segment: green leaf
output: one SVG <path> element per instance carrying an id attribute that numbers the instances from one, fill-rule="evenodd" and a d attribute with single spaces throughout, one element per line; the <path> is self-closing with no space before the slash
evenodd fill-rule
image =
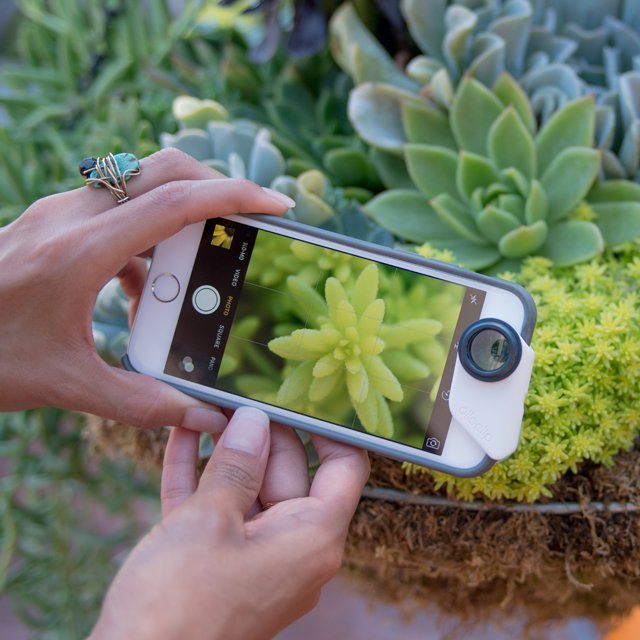
<path id="1" fill-rule="evenodd" d="M 333 392 L 344 379 L 344 369 L 342 363 L 337 363 L 341 365 L 339 370 L 334 371 L 332 374 L 320 377 L 314 376 L 309 388 L 308 394 L 309 398 L 312 402 L 317 402 L 323 400 L 332 392 Z"/>
<path id="2" fill-rule="evenodd" d="M 300 398 L 306 397 L 313 380 L 312 372 L 315 362 L 314 360 L 309 360 L 295 367 L 283 382 L 277 394 L 277 402 L 285 407 L 293 403 Z"/>
<path id="3" fill-rule="evenodd" d="M 609 180 L 604 182 L 596 182 L 587 199 L 590 204 L 602 202 L 618 202 L 625 201 L 636 202 L 640 201 L 640 184 L 625 180 Z"/>
<path id="4" fill-rule="evenodd" d="M 414 357 L 404 350 L 398 349 L 390 349 L 384 351 L 381 357 L 386 364 L 400 380 L 407 381 L 420 380 L 426 378 L 430 375 L 431 371 L 428 365 Z"/>
<path id="5" fill-rule="evenodd" d="M 454 197 L 458 197 L 456 182 L 456 178 L 458 159 L 457 154 L 445 148 L 427 145 L 407 144 L 404 149 L 408 172 L 416 186 L 429 197 L 434 197 L 442 193 L 446 193 Z"/>
<path id="6" fill-rule="evenodd" d="M 536 141 L 538 168 L 538 175 L 542 175 L 548 168 L 557 156 L 567 149 L 573 147 L 593 147 L 595 126 L 595 109 L 593 96 L 586 96 L 567 104 L 550 118 L 538 135 Z"/>
<path id="7" fill-rule="evenodd" d="M 545 220 L 547 217 L 549 204 L 547 196 L 542 186 L 537 180 L 532 180 L 531 185 L 530 192 L 526 202 L 525 211 L 525 219 L 528 224 L 532 224 L 540 220 Z"/>
<path id="8" fill-rule="evenodd" d="M 518 219 L 522 224 L 525 220 L 525 203 L 523 199 L 520 195 L 512 194 L 501 194 L 495 201 L 495 205 L 499 208 L 510 213 Z"/>
<path id="9" fill-rule="evenodd" d="M 407 171 L 406 165 L 403 157 L 392 154 L 373 147 L 370 152 L 371 158 L 381 180 L 387 189 L 410 189 L 414 187 L 413 183 Z"/>
<path id="10" fill-rule="evenodd" d="M 598 151 L 582 147 L 572 147 L 565 150 L 553 160 L 543 175 L 540 181 L 548 199 L 549 207 L 549 213 L 548 218 L 550 222 L 556 222 L 566 217 L 584 198 L 589 191 L 597 175 L 600 165 L 600 155 Z"/>
<path id="11" fill-rule="evenodd" d="M 516 80 L 509 74 L 505 72 L 498 79 L 494 85 L 493 90 L 494 95 L 502 102 L 504 106 L 511 106 L 516 110 L 525 126 L 532 135 L 536 130 L 536 121 L 534 112 L 528 97 Z"/>
<path id="12" fill-rule="evenodd" d="M 353 286 L 351 293 L 351 302 L 357 314 L 361 314 L 375 301 L 378 289 L 379 273 L 376 264 L 372 263 L 362 270 Z M 384 305 L 381 313 L 384 315 Z M 378 318 L 381 322 L 382 317 Z"/>
<path id="13" fill-rule="evenodd" d="M 365 360 L 364 364 L 369 377 L 369 383 L 384 396 L 390 400 L 400 402 L 403 398 L 404 394 L 401 386 L 393 373 L 379 356 L 374 356 Z"/>
<path id="14" fill-rule="evenodd" d="M 539 253 L 559 266 L 567 266 L 590 259 L 602 252 L 604 248 L 604 241 L 600 231 L 596 225 L 590 222 L 574 220 L 560 223 L 554 226 Z"/>
<path id="15" fill-rule="evenodd" d="M 488 135 L 489 155 L 498 169 L 516 168 L 527 178 L 532 179 L 536 172 L 536 154 L 534 140 L 514 109 L 510 107 L 493 123 Z"/>
<path id="16" fill-rule="evenodd" d="M 343 362 L 335 358 L 331 352 L 318 360 L 313 367 L 313 376 L 317 378 L 321 378 L 329 376 L 341 370 L 344 366 Z"/>
<path id="17" fill-rule="evenodd" d="M 416 191 L 398 190 L 391 190 L 382 193 L 364 206 L 363 210 L 382 227 L 402 239 L 420 244 L 435 239 L 445 239 L 452 236 L 450 229 L 438 217 L 423 194 Z"/>
<path id="18" fill-rule="evenodd" d="M 289 276 L 286 281 L 287 287 L 299 309 L 303 309 L 308 317 L 318 318 L 321 317 L 328 317 L 328 309 L 325 301 L 315 288 L 306 283 L 300 276 Z"/>
<path id="19" fill-rule="evenodd" d="M 497 174 L 492 164 L 484 157 L 473 153 L 461 151 L 457 168 L 456 179 L 456 184 L 458 193 L 470 201 L 475 190 L 479 188 L 484 189 L 499 179 Z"/>
<path id="20" fill-rule="evenodd" d="M 521 226 L 517 229 L 506 234 L 500 241 L 498 246 L 502 255 L 507 258 L 522 258 L 528 255 L 534 254 L 544 243 L 548 234 L 548 227 L 546 222 L 542 220 L 528 226 Z"/>
<path id="21" fill-rule="evenodd" d="M 392 153 L 401 154 L 403 146 L 407 141 L 402 118 L 402 109 L 404 104 L 409 103 L 424 104 L 424 100 L 416 95 L 393 86 L 374 83 L 366 83 L 357 87 L 351 92 L 348 105 L 348 114 L 350 121 L 361 138 L 373 147 L 382 149 Z"/>
<path id="22" fill-rule="evenodd" d="M 457 146 L 449 124 L 449 118 L 443 113 L 425 101 L 423 105 L 411 102 L 403 103 L 402 108 L 402 115 L 404 127 L 407 138 L 410 143 L 417 143 L 443 147 L 457 151 Z"/>
<path id="23" fill-rule="evenodd" d="M 435 241 L 429 244 L 435 248 L 442 250 L 448 250 L 452 252 L 456 258 L 456 262 L 468 269 L 477 270 L 482 270 L 487 268 L 496 263 L 501 257 L 499 252 L 495 246 L 487 245 L 480 245 L 460 238 L 456 238 L 458 239 L 445 241 Z"/>
<path id="24" fill-rule="evenodd" d="M 478 228 L 487 240 L 493 243 L 498 244 L 502 237 L 512 231 L 521 227 L 521 222 L 509 212 L 491 205 L 485 208 L 477 217 L 476 222 Z"/>
<path id="25" fill-rule="evenodd" d="M 610 246 L 634 239 L 640 236 L 640 201 L 634 202 L 623 202 L 595 203 L 591 204 L 591 208 L 597 213 L 598 218 L 595 222 L 599 228 L 606 244 Z"/>
<path id="26" fill-rule="evenodd" d="M 441 220 L 445 223 L 457 234 L 461 237 L 473 243 L 482 245 L 487 243 L 479 236 L 476 226 L 475 221 L 467 207 L 448 194 L 442 194 L 431 200 L 431 205 Z"/>
<path id="27" fill-rule="evenodd" d="M 373 189 L 379 190 L 381 186 L 375 171 L 368 157 L 362 150 L 350 148 L 339 148 L 328 151 L 323 158 L 324 165 L 327 171 L 332 174 L 332 181 L 335 186 L 343 186 L 358 185 L 367 186 Z"/>
<path id="28" fill-rule="evenodd" d="M 405 76 L 386 50 L 365 26 L 362 22 L 353 6 L 349 3 L 344 3 L 333 15 L 329 25 L 330 33 L 330 49 L 335 60 L 342 69 L 352 76 L 356 84 L 373 80 L 393 84 L 410 89 L 418 90 L 419 86 L 416 82 Z"/>
<path id="29" fill-rule="evenodd" d="M 503 107 L 499 100 L 487 89 L 477 81 L 469 77 L 465 77 L 460 84 L 453 103 L 450 118 L 452 130 L 459 147 L 464 150 L 483 155 L 487 155 L 487 133 L 493 123 L 501 114 Z"/>

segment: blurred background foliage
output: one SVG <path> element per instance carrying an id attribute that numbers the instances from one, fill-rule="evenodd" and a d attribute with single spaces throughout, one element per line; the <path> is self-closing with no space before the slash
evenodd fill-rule
<path id="1" fill-rule="evenodd" d="M 538 128 L 584 95 L 593 96 L 584 140 L 576 143 L 569 130 L 567 146 L 582 146 L 597 160 L 592 191 L 571 202 L 574 217 L 628 218 L 629 238 L 640 231 L 640 14 L 636 3 L 613 0 L 496 0 L 490 3 L 468 0 L 149 0 L 137 3 L 120 0 L 0 0 L 0 226 L 12 221 L 36 198 L 82 184 L 76 168 L 79 158 L 99 153 L 133 151 L 140 157 L 171 144 L 233 175 L 258 176 L 298 200 L 297 215 L 304 221 L 352 236 L 412 248 L 446 229 L 446 242 L 438 249 L 454 250 L 449 235 L 468 212 L 466 202 L 435 217 L 427 198 L 450 189 L 450 172 L 432 172 L 437 183 L 422 189 L 411 162 L 434 154 L 452 160 L 440 136 L 459 120 L 456 111 L 490 100 L 493 109 L 475 109 L 486 121 L 485 133 L 513 103 L 529 133 L 520 137 L 529 145 Z M 88 632 L 115 565 L 157 511 L 157 478 L 125 462 L 93 458 L 81 434 L 82 418 L 51 409 L 0 415 L 0 587 L 39 638 L 81 638 Z M 609 462 L 614 452 L 593 443 L 584 412 L 577 411 L 546 461 L 536 452 L 522 469 L 512 462 L 515 480 L 535 474 L 542 486 L 587 459 Z M 125 306 L 114 287 L 100 295 L 94 327 L 97 345 L 108 358 L 117 359 L 126 338 Z M 529 196 L 528 182 L 513 173 L 481 183 L 517 216 L 522 208 L 510 195 Z M 519 485 L 489 477 L 485 495 L 513 496 Z M 628 445 L 638 429 L 636 416 L 609 426 Z M 615 250 L 586 264 L 584 273 L 600 272 L 620 259 Z M 548 425 L 555 416 L 541 418 L 529 432 L 529 439 L 549 443 Z M 488 95 L 497 77 L 507 78 L 509 99 L 503 103 Z M 482 148 L 466 176 L 474 186 L 486 165 Z M 474 75 L 474 99 L 460 97 L 460 78 Z M 596 285 L 578 278 L 570 303 Z M 605 312 L 619 291 L 608 286 L 601 297 Z M 609 397 L 614 375 L 603 375 L 603 393 Z M 567 280 L 584 272 L 574 269 L 552 275 Z M 582 436 L 580 454 L 566 460 L 577 444 L 575 432 Z M 466 234 L 472 243 L 487 244 L 475 231 Z M 177 96 L 191 96 L 186 108 L 177 108 Z M 435 7 L 438 20 L 424 20 L 426 10 Z M 627 257 L 637 273 L 635 244 Z M 618 234 L 608 246 L 630 239 Z M 413 155 L 405 156 L 407 142 L 413 143 Z M 433 247 L 423 246 L 422 253 L 433 256 Z M 464 494 L 473 497 L 475 485 Z"/>

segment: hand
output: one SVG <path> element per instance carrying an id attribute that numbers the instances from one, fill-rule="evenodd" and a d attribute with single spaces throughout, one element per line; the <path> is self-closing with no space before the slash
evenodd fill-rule
<path id="1" fill-rule="evenodd" d="M 293 430 L 275 424 L 269 431 L 267 415 L 253 408 L 238 409 L 220 439 L 196 488 L 195 471 L 199 434 L 178 428 L 173 430 L 166 450 L 162 484 L 163 520 L 134 549 L 113 582 L 90 640 L 105 640 L 127 638 L 163 640 L 194 638 L 201 640 L 260 640 L 269 638 L 316 605 L 321 587 L 336 573 L 341 563 L 347 528 L 370 470 L 365 452 L 318 437 L 313 438 L 321 463 L 309 489 L 306 453 Z M 274 504 L 264 512 L 261 505 Z"/>
<path id="2" fill-rule="evenodd" d="M 179 425 L 195 430 L 221 430 L 227 421 L 217 409 L 190 398 L 159 381 L 107 366 L 96 353 L 91 328 L 92 313 L 98 291 L 115 275 L 119 275 L 126 294 L 139 295 L 147 272 L 144 259 L 136 257 L 189 224 L 214 216 L 254 212 L 283 214 L 290 205 L 286 197 L 245 180 L 232 180 L 174 149 L 167 149 L 141 161 L 141 175 L 127 183 L 132 200 L 118 206 L 106 190 L 86 187 L 38 200 L 20 218 L 0 231 L 0 324 L 3 334 L 0 343 L 0 411 L 20 410 L 46 405 L 92 413 L 140 427 Z"/>

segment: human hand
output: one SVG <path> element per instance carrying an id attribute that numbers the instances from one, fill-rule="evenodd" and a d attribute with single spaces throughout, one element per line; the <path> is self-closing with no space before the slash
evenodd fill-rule
<path id="1" fill-rule="evenodd" d="M 85 187 L 39 200 L 14 222 L 0 230 L 0 325 L 4 331 L 0 343 L 0 411 L 20 410 L 46 405 L 91 413 L 137 426 L 180 425 L 193 430 L 221 430 L 227 422 L 221 412 L 153 379 L 107 366 L 97 355 L 91 331 L 92 313 L 98 291 L 115 275 L 119 275 L 124 291 L 136 301 L 146 277 L 146 262 L 138 256 L 187 225 L 215 216 L 254 212 L 283 214 L 291 204 L 289 198 L 245 180 L 230 180 L 176 149 L 166 149 L 141 161 L 141 175 L 127 183 L 131 201 L 118 206 L 106 190 Z"/>
<path id="2" fill-rule="evenodd" d="M 199 640 L 266 640 L 316 605 L 321 587 L 336 573 L 341 563 L 346 533 L 370 469 L 366 452 L 319 437 L 313 438 L 321 463 L 309 489 L 306 452 L 292 429 L 273 424 L 270 433 L 267 416 L 254 408 L 238 409 L 218 442 L 198 484 L 195 477 L 199 434 L 178 428 L 173 430 L 166 450 L 162 484 L 163 520 L 136 546 L 114 580 L 90 640 L 105 640 L 125 638 L 164 640 L 195 638 Z M 274 504 L 263 512 L 262 505 Z"/>

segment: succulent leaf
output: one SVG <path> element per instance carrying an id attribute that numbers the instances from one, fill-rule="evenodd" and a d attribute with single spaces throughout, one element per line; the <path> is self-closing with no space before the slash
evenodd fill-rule
<path id="1" fill-rule="evenodd" d="M 485 238 L 493 243 L 498 244 L 503 236 L 521 227 L 522 225 L 521 221 L 512 214 L 505 210 L 491 205 L 481 211 L 476 220 L 478 228 Z M 509 256 L 503 254 L 508 257 L 522 257 L 520 256 Z"/>
<path id="2" fill-rule="evenodd" d="M 521 87 L 516 81 L 513 76 L 507 73 L 502 73 L 496 82 L 493 87 L 493 92 L 500 101 L 505 105 L 512 106 L 516 111 L 529 132 L 534 135 L 537 127 L 535 115 L 530 102 L 526 94 Z"/>
<path id="3" fill-rule="evenodd" d="M 498 175 L 493 164 L 482 156 L 473 153 L 462 151 L 457 164 L 456 183 L 456 187 L 457 193 L 453 193 L 454 197 L 459 193 L 468 201 L 472 200 L 473 195 L 478 189 L 483 190 L 499 180 Z"/>
<path id="4" fill-rule="evenodd" d="M 457 91 L 451 111 L 451 127 L 460 149 L 473 152 L 485 156 L 487 152 L 487 133 L 495 120 L 499 117 L 503 110 L 503 105 L 489 90 L 476 80 L 466 76 L 462 81 Z"/>
<path id="5" fill-rule="evenodd" d="M 567 216 L 583 199 L 587 194 L 596 178 L 600 163 L 600 155 L 598 151 L 582 147 L 572 147 L 564 150 L 552 161 L 541 177 L 540 182 L 546 194 L 549 204 L 549 222 L 556 222 Z"/>
<path id="6" fill-rule="evenodd" d="M 408 172 L 416 186 L 429 197 L 434 197 L 441 193 L 446 193 L 454 197 L 457 196 L 456 176 L 458 163 L 457 154 L 445 148 L 427 145 L 407 144 L 404 149 Z"/>
<path id="7" fill-rule="evenodd" d="M 551 163 L 562 151 L 571 147 L 592 147 L 594 140 L 595 116 L 595 106 L 592 98 L 588 96 L 571 102 L 552 116 L 544 126 L 538 135 L 536 141 L 539 169 L 541 174 L 548 168 Z"/>
<path id="8" fill-rule="evenodd" d="M 453 230 L 457 234 L 469 242 L 482 245 L 487 243 L 483 239 L 478 236 L 475 225 L 475 221 L 466 206 L 447 193 L 442 193 L 430 201 L 431 205 L 441 220 Z"/>
<path id="9" fill-rule="evenodd" d="M 513 108 L 507 108 L 493 124 L 488 134 L 488 151 L 494 165 L 499 169 L 514 168 L 521 172 L 530 181 L 536 174 L 536 151 L 533 138 Z"/>
<path id="10" fill-rule="evenodd" d="M 640 200 L 626 202 L 614 202 L 592 203 L 590 205 L 592 209 L 597 215 L 596 223 L 602 234 L 604 241 L 607 245 L 614 246 L 632 239 L 640 235 Z"/>
<path id="11" fill-rule="evenodd" d="M 365 205 L 364 209 L 366 213 L 384 228 L 389 230 L 400 239 L 420 243 L 424 243 L 431 240 L 444 239 L 450 237 L 450 228 L 440 220 L 431 207 L 423 194 L 414 190 L 390 190 L 380 194 Z"/>
<path id="12" fill-rule="evenodd" d="M 544 220 L 547 218 L 549 209 L 549 201 L 544 189 L 538 180 L 532 180 L 529 195 L 526 202 L 525 215 L 525 220 L 527 224 L 532 224 L 540 220 Z"/>
<path id="13" fill-rule="evenodd" d="M 596 225 L 590 222 L 575 220 L 569 220 L 558 224 L 553 227 L 553 234 L 550 234 L 540 254 L 559 266 L 567 266 L 590 259 L 601 253 L 605 247 L 601 232 Z"/>
<path id="14" fill-rule="evenodd" d="M 402 105 L 402 121 L 408 142 L 426 144 L 457 150 L 457 146 L 449 124 L 449 118 L 442 112 L 425 101 L 423 105 L 413 102 L 407 102 Z"/>
<path id="15" fill-rule="evenodd" d="M 348 115 L 357 132 L 364 141 L 373 146 L 390 152 L 401 153 L 403 145 L 408 141 L 403 126 L 402 110 L 405 104 L 416 104 L 421 107 L 425 102 L 414 94 L 390 85 L 374 83 L 365 83 L 355 88 L 351 94 L 348 107 Z"/>
<path id="16" fill-rule="evenodd" d="M 528 255 L 536 253 L 544 243 L 548 235 L 548 226 L 545 221 L 540 220 L 530 225 L 521 226 L 508 232 L 500 238 L 498 244 L 501 254 L 507 258 L 520 259 Z"/>

